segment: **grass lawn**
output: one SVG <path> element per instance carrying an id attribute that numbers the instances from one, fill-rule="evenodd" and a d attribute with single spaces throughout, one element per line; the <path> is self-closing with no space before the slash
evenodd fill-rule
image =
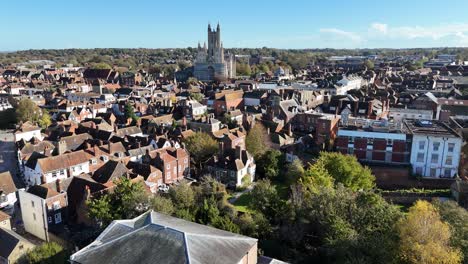
<path id="1" fill-rule="evenodd" d="M 253 210 L 254 209 L 250 208 L 250 203 L 252 199 L 252 195 L 249 193 L 245 193 L 239 197 L 234 203 L 235 208 L 240 212 L 253 212 Z"/>

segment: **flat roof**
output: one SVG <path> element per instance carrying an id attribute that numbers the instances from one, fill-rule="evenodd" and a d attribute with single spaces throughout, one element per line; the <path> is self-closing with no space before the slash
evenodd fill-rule
<path id="1" fill-rule="evenodd" d="M 421 120 L 407 119 L 403 121 L 405 125 L 408 129 L 411 134 L 418 134 L 438 136 L 442 136 L 459 137 L 459 135 L 447 125 L 441 121 L 433 120 Z"/>

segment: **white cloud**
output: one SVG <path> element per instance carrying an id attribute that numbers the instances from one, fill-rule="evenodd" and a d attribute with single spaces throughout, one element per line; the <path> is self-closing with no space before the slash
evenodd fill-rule
<path id="1" fill-rule="evenodd" d="M 378 23 L 374 23 L 370 25 L 370 29 L 378 32 L 387 37 L 395 39 L 409 39 L 426 38 L 434 40 L 439 40 L 443 38 L 449 37 L 453 37 L 458 40 L 463 39 L 466 37 L 465 33 L 468 33 L 468 24 L 458 23 L 460 24 L 447 24 L 435 26 L 409 26 L 391 27 L 386 24 Z"/>
<path id="2" fill-rule="evenodd" d="M 388 26 L 387 24 L 377 23 L 373 23 L 371 26 L 372 29 L 375 30 L 380 33 L 385 34 L 386 34 L 388 30 Z"/>
<path id="3" fill-rule="evenodd" d="M 330 34 L 337 37 L 342 38 L 355 42 L 360 42 L 362 39 L 360 35 L 356 33 L 352 32 L 350 32 L 334 28 L 324 28 L 319 30 L 321 34 L 322 33 Z"/>

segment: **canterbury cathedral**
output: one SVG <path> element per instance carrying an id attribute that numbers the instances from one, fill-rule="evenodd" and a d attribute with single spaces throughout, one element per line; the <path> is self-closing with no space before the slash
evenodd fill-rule
<path id="1" fill-rule="evenodd" d="M 208 48 L 205 42 L 202 48 L 199 42 L 198 47 L 198 53 L 195 60 L 193 76 L 202 81 L 223 81 L 230 78 L 234 78 L 235 76 L 236 63 L 234 55 L 224 53 L 223 43 L 221 41 L 221 31 L 218 23 L 216 30 L 213 31 L 209 23 L 208 28 Z"/>

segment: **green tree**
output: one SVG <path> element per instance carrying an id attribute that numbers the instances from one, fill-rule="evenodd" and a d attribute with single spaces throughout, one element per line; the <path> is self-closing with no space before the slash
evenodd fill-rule
<path id="1" fill-rule="evenodd" d="M 325 168 L 323 163 L 319 161 L 314 164 L 307 169 L 299 179 L 299 184 L 308 192 L 315 193 L 319 191 L 322 187 L 329 188 L 333 188 L 334 184 L 334 179 L 328 172 Z"/>
<path id="2" fill-rule="evenodd" d="M 200 93 L 190 93 L 190 97 L 198 102 L 200 102 L 201 103 L 204 98 L 204 95 Z"/>
<path id="3" fill-rule="evenodd" d="M 94 69 L 112 69 L 112 67 L 108 64 L 104 62 L 99 62 L 92 65 L 93 70 Z"/>
<path id="4" fill-rule="evenodd" d="M 135 113 L 133 105 L 129 103 L 128 102 L 125 106 L 124 110 L 125 114 L 126 119 L 127 118 L 130 118 L 135 121 L 138 120 L 138 116 Z"/>
<path id="5" fill-rule="evenodd" d="M 194 77 L 189 77 L 186 82 L 187 84 L 192 85 L 196 85 L 198 83 L 198 79 Z"/>
<path id="6" fill-rule="evenodd" d="M 198 210 L 197 219 L 197 221 L 203 224 L 211 224 L 216 222 L 220 220 L 216 219 L 220 217 L 220 212 L 217 205 L 217 202 L 214 197 L 210 197 L 209 199 L 205 199 L 204 198 L 202 207 Z"/>
<path id="7" fill-rule="evenodd" d="M 16 109 L 16 113 L 17 121 L 20 122 L 26 122 L 28 121 L 34 123 L 38 123 L 39 120 L 42 114 L 42 112 L 40 108 L 31 100 L 27 98 L 24 98 L 19 101 L 17 106 Z"/>
<path id="8" fill-rule="evenodd" d="M 174 186 L 169 190 L 169 194 L 172 201 L 177 211 L 178 210 L 190 210 L 194 208 L 195 204 L 195 194 L 191 186 L 186 183 L 181 183 L 181 184 Z"/>
<path id="9" fill-rule="evenodd" d="M 196 165 L 197 164 L 199 169 L 201 169 L 203 163 L 207 161 L 210 158 L 217 153 L 218 149 L 218 145 L 217 141 L 212 138 L 209 134 L 202 132 L 197 132 L 184 140 L 184 142 Z"/>
<path id="10" fill-rule="evenodd" d="M 276 179 L 279 177 L 283 160 L 283 156 L 281 152 L 277 150 L 271 149 L 269 149 L 262 155 L 256 160 L 257 166 L 257 172 L 267 178 L 272 179 Z"/>
<path id="11" fill-rule="evenodd" d="M 398 231 L 400 238 L 400 256 L 403 261 L 407 263 L 461 263 L 462 256 L 460 250 L 450 246 L 450 240 L 451 234 L 449 225 L 442 221 L 438 212 L 435 207 L 428 202 L 424 201 L 417 201 L 409 210 L 407 216 L 398 222 Z"/>
<path id="12" fill-rule="evenodd" d="M 390 263 L 394 262 L 398 247 L 398 237 L 396 233 L 395 223 L 401 216 L 399 209 L 389 204 L 377 194 L 367 191 L 363 191 L 356 193 L 339 183 L 336 188 L 320 187 L 314 192 L 306 193 L 300 188 L 294 191 L 286 209 L 282 209 L 281 237 L 296 250 L 307 255 L 317 255 L 324 258 L 317 262 L 342 263 Z"/>
<path id="13" fill-rule="evenodd" d="M 88 203 L 89 212 L 88 213 L 91 218 L 95 220 L 100 227 L 104 227 L 111 223 L 113 220 L 122 219 L 129 219 L 137 216 L 147 210 L 148 206 L 148 197 L 143 187 L 140 182 L 133 182 L 129 179 L 125 177 L 122 177 L 114 181 L 115 187 L 113 192 L 102 195 L 102 196 L 91 199 Z"/>
<path id="14" fill-rule="evenodd" d="M 450 225 L 451 229 L 451 237 L 450 239 L 452 247 L 460 248 L 463 254 L 464 259 L 463 263 L 468 264 L 468 211 L 460 206 L 454 201 L 442 201 L 437 199 L 432 203 L 438 211 L 440 215 L 442 220 Z"/>
<path id="15" fill-rule="evenodd" d="M 67 255 L 63 247 L 58 244 L 54 242 L 47 242 L 49 243 L 44 243 L 30 251 L 26 255 L 26 259 L 28 263 L 33 264 L 61 264 L 67 262 Z"/>
<path id="16" fill-rule="evenodd" d="M 280 198 L 276 189 L 267 178 L 266 180 L 261 180 L 257 182 L 251 192 L 252 200 L 252 207 L 262 213 L 267 217 L 268 217 L 271 222 L 275 222 L 279 220 L 276 216 L 280 215 L 282 209 L 283 203 Z"/>
<path id="17" fill-rule="evenodd" d="M 334 178 L 336 183 L 342 183 L 346 187 L 350 188 L 355 191 L 362 189 L 372 189 L 375 184 L 375 176 L 372 175 L 371 170 L 367 167 L 362 166 L 358 161 L 355 156 L 347 155 L 342 154 L 337 152 L 321 152 L 319 157 L 318 162 L 322 163 L 324 167 L 330 175 Z"/>
<path id="18" fill-rule="evenodd" d="M 248 132 L 245 140 L 246 148 L 250 154 L 254 156 L 255 159 L 259 158 L 265 151 L 269 149 L 270 142 L 268 133 L 264 126 L 262 124 L 256 123 L 253 128 L 251 128 L 249 132 Z"/>
<path id="19" fill-rule="evenodd" d="M 42 115 L 41 116 L 38 121 L 38 124 L 44 129 L 48 127 L 52 124 L 51 117 L 47 111 L 43 111 Z"/>
<path id="20" fill-rule="evenodd" d="M 365 60 L 364 62 L 364 66 L 369 70 L 373 70 L 374 68 L 374 63 L 370 60 Z"/>
<path id="21" fill-rule="evenodd" d="M 298 180 L 303 177 L 305 172 L 304 167 L 304 165 L 300 159 L 296 159 L 292 162 L 288 164 L 287 163 L 285 174 L 286 183 L 287 182 L 291 184 L 297 183 Z"/>
<path id="22" fill-rule="evenodd" d="M 165 214 L 170 215 L 174 213 L 174 207 L 171 199 L 163 197 L 160 195 L 154 195 L 150 200 L 150 208 L 155 211 L 158 212 Z"/>

